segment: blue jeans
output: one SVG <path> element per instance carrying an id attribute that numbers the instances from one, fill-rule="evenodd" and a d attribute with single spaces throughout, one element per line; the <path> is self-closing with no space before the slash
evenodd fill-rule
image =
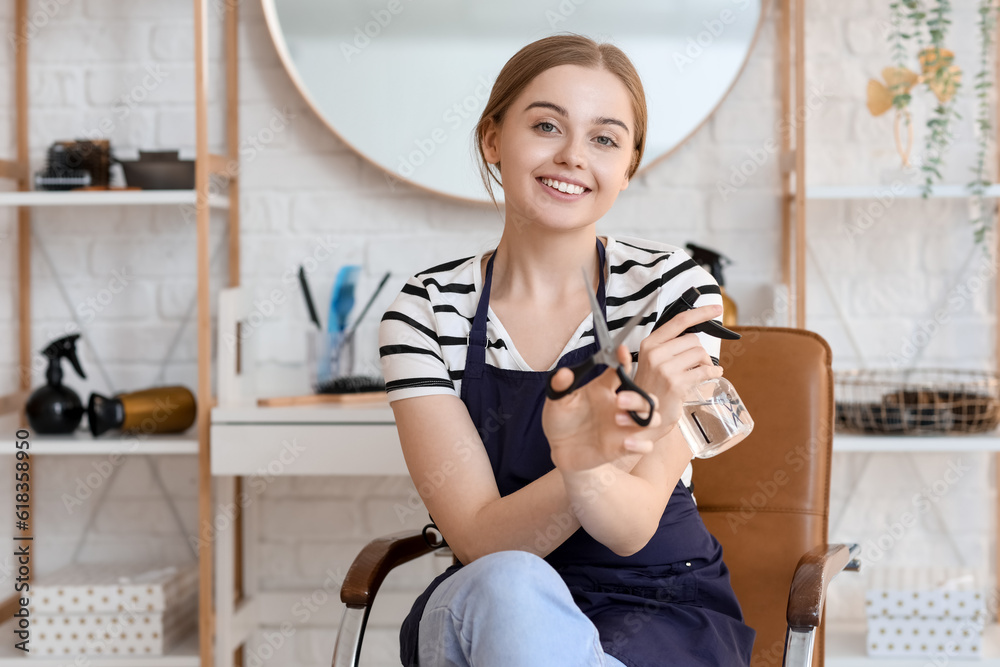
<path id="1" fill-rule="evenodd" d="M 624 667 L 623 663 L 603 651 L 597 629 L 576 604 L 561 577 L 544 559 L 525 551 L 502 551 L 479 558 L 446 579 L 431 594 L 419 623 L 419 660 L 422 667 L 559 667 Z"/>

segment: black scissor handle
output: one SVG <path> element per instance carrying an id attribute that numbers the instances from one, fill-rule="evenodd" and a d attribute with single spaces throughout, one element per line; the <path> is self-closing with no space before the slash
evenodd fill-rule
<path id="1" fill-rule="evenodd" d="M 554 376 L 562 367 L 550 371 L 547 378 L 546 387 L 546 396 L 550 399 L 559 399 L 571 393 L 580 386 L 583 376 L 596 366 L 593 355 L 581 363 L 574 366 L 568 366 L 574 375 L 574 379 L 569 387 L 562 391 L 555 390 L 552 386 L 552 380 Z"/>
<path id="2" fill-rule="evenodd" d="M 649 406 L 649 413 L 645 418 L 634 411 L 628 411 L 631 417 L 639 426 L 648 426 L 651 421 L 655 405 L 654 400 L 643 390 L 637 386 L 620 366 L 617 370 L 617 374 L 622 384 L 616 390 L 616 394 L 625 391 L 632 391 L 641 395 L 647 402 Z"/>

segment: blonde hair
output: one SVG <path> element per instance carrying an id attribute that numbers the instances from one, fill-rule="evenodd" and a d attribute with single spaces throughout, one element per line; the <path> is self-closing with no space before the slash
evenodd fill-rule
<path id="1" fill-rule="evenodd" d="M 503 188 L 499 175 L 499 165 L 488 164 L 483 151 L 483 142 L 491 120 L 499 128 L 512 103 L 539 74 L 554 67 L 569 64 L 597 69 L 602 68 L 616 76 L 625 86 L 631 96 L 633 115 L 635 120 L 633 154 L 627 176 L 631 179 L 640 164 L 644 149 L 648 116 L 643 86 L 634 65 L 618 47 L 608 43 L 599 43 L 585 36 L 574 34 L 561 34 L 543 38 L 523 47 L 506 63 L 498 75 L 485 108 L 476 126 L 475 138 L 481 176 L 491 199 L 496 203 L 492 182 Z"/>

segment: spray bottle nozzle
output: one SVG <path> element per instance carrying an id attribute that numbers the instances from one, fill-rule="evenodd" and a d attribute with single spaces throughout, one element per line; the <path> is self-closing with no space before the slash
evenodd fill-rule
<path id="1" fill-rule="evenodd" d="M 86 376 L 80 364 L 76 351 L 76 342 L 81 334 L 71 334 L 51 342 L 42 352 L 49 360 L 49 365 L 46 378 L 50 384 L 60 384 L 62 379 L 61 358 L 67 358 L 80 377 L 86 379 Z"/>
<path id="2" fill-rule="evenodd" d="M 663 312 L 654 324 L 654 331 L 680 313 L 695 308 L 695 304 L 701 293 L 697 287 L 692 287 L 687 290 L 669 306 Z M 731 330 L 714 320 L 708 320 L 692 326 L 682 332 L 682 334 L 700 332 L 720 339 L 737 340 L 741 338 L 741 334 Z"/>

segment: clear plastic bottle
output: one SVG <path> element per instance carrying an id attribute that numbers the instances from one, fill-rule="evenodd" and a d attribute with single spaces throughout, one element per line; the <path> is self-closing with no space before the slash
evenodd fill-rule
<path id="1" fill-rule="evenodd" d="M 695 458 L 710 458 L 727 450 L 740 442 L 752 431 L 754 423 L 732 384 L 724 378 L 713 378 L 695 387 L 682 406 L 682 412 L 679 422 L 680 429 L 693 453 Z"/>

